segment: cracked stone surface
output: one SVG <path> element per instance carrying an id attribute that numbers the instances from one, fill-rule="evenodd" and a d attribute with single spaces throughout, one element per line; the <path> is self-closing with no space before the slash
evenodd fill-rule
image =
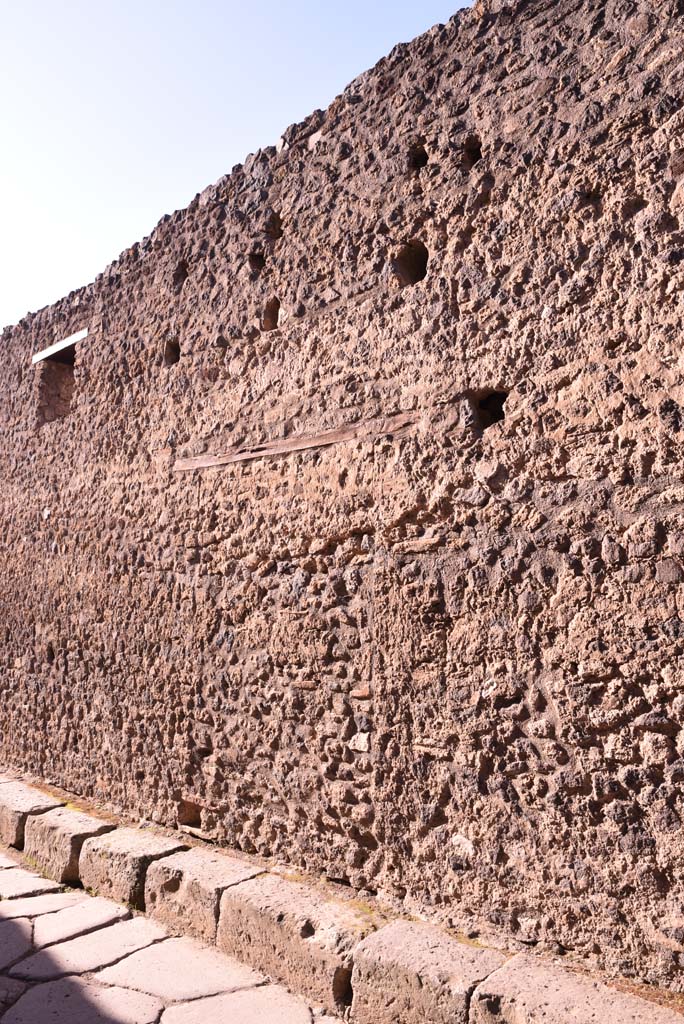
<path id="1" fill-rule="evenodd" d="M 139 915 L 130 919 L 131 909 L 104 898 L 69 892 L 0 901 L 0 1024 L 215 1024 L 260 1024 L 264 1021 L 277 1021 L 281 1024 L 313 1024 L 314 1010 L 306 1002 L 269 982 L 263 975 L 216 950 L 191 939 L 170 937 L 162 925 Z"/>

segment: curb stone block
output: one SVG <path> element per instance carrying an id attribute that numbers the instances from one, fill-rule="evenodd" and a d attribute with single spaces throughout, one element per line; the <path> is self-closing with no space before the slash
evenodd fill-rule
<path id="1" fill-rule="evenodd" d="M 145 910 L 144 890 L 146 873 L 150 864 L 157 859 L 185 850 L 185 846 L 180 842 L 148 831 L 129 828 L 119 828 L 112 832 L 85 840 L 79 862 L 80 879 L 85 887 L 110 898 L 130 905 L 139 910 Z"/>
<path id="2" fill-rule="evenodd" d="M 629 994 L 623 993 L 598 982 L 547 962 L 520 953 L 476 987 L 471 1000 L 470 1023 L 475 1024 L 566 1024 L 571 1021 L 575 1024 L 682 1024 L 682 1016 L 674 1011 Z"/>
<path id="3" fill-rule="evenodd" d="M 217 946 L 224 952 L 279 980 L 330 1010 L 341 1009 L 349 1005 L 351 993 L 352 953 L 356 945 L 373 927 L 372 920 L 344 902 L 336 901 L 308 886 L 271 874 L 264 874 L 225 891 L 221 899 Z"/>
<path id="4" fill-rule="evenodd" d="M 0 842 L 20 849 L 24 847 L 25 827 L 29 815 L 38 815 L 55 808 L 62 806 L 63 802 L 21 782 L 7 781 L 0 784 Z"/>
<path id="5" fill-rule="evenodd" d="M 215 942 L 221 895 L 228 888 L 260 874 L 263 869 L 233 857 L 200 849 L 191 849 L 152 862 L 146 875 L 144 900 L 147 913 L 178 933 L 191 936 L 211 944 Z"/>
<path id="6" fill-rule="evenodd" d="M 352 1018 L 360 1024 L 422 1024 L 426 1021 L 436 1024 L 468 1024 L 469 995 L 478 983 L 504 964 L 506 958 L 497 951 L 465 944 L 432 925 L 397 919 L 366 938 L 354 950 Z"/>
<path id="7" fill-rule="evenodd" d="M 74 883 L 79 881 L 79 858 L 83 843 L 88 838 L 112 831 L 116 827 L 110 823 L 83 813 L 61 807 L 43 814 L 29 818 L 26 825 L 25 836 L 25 855 L 29 857 L 49 876 L 61 882 Z"/>

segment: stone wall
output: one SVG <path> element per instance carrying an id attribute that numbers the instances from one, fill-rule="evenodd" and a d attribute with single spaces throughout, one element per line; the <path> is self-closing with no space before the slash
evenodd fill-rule
<path id="1" fill-rule="evenodd" d="M 88 286 L 4 332 L 0 344 L 0 636 L 1 761 L 154 821 L 181 824 L 231 847 L 276 858 L 417 907 L 472 933 L 496 927 L 520 942 L 553 944 L 591 956 L 612 971 L 682 988 L 684 957 L 684 683 L 683 291 L 684 285 L 684 6 L 681 1 L 489 0 L 392 53 L 339 97 L 161 223 Z M 34 353 L 86 326 L 91 333 L 76 349 L 72 392 L 54 419 Z"/>

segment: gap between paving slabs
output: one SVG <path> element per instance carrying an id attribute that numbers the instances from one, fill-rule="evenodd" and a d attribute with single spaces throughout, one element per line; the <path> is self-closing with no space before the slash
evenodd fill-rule
<path id="1" fill-rule="evenodd" d="M 64 807 L 64 801 L 13 779 L 0 778 L 0 835 L 26 847 L 31 864 L 51 876 L 81 884 L 101 894 L 99 899 L 61 891 L 61 885 L 25 871 L 9 856 L 0 856 L 0 894 L 29 915 L 28 902 L 42 901 L 41 906 L 30 929 L 12 914 L 15 949 L 26 945 L 30 931 L 32 953 L 13 966 L 10 987 L 32 978 L 53 986 L 54 998 L 66 998 L 58 980 L 66 970 L 97 971 L 99 981 L 153 999 L 160 994 L 150 990 L 154 976 L 179 994 L 173 965 L 199 952 L 208 978 L 207 955 L 247 973 L 262 987 L 268 974 L 328 1012 L 349 1017 L 360 1024 L 424 1024 L 531 1024 L 542 1016 L 550 1024 L 566 1024 L 569 1011 L 578 1024 L 604 1020 L 638 1024 L 681 1024 L 682 1016 L 673 1010 L 622 992 L 535 956 L 513 955 L 462 942 L 432 924 L 388 918 L 356 903 L 267 870 L 262 866 L 207 847 L 188 847 L 182 840 L 126 827 Z M 186 996 L 196 1001 L 216 1000 L 203 1008 L 203 1024 L 228 1011 L 225 991 Z M 164 1023 L 191 1024 L 200 1019 L 179 1006 L 164 1012 Z M 92 936 L 104 937 L 111 966 L 93 964 Z M 169 931 L 220 947 L 222 954 L 182 938 L 168 938 Z M 146 909 L 153 920 L 134 917 L 121 903 L 135 910 Z M 620 1017 L 605 1017 L 605 1002 L 616 1006 Z M 0 928 L 8 922 L 0 903 Z M 67 933 L 79 926 L 81 939 Z"/>

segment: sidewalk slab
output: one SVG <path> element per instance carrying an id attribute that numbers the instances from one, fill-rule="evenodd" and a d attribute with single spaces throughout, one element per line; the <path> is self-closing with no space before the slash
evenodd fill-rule
<path id="1" fill-rule="evenodd" d="M 75 883 L 79 881 L 79 859 L 82 846 L 86 839 L 111 831 L 115 828 L 113 824 L 87 814 L 62 807 L 28 819 L 25 831 L 25 853 L 49 876 L 61 882 Z"/>
<path id="2" fill-rule="evenodd" d="M 465 944 L 432 925 L 397 919 L 363 940 L 354 952 L 352 1016 L 361 1024 L 394 1024 L 399 1019 L 405 1024 L 421 1024 L 428 1020 L 433 1024 L 468 1024 L 469 996 L 478 983 L 504 964 L 506 958 L 498 952 Z"/>
<path id="3" fill-rule="evenodd" d="M 32 930 L 30 922 L 25 920 L 6 921 L 0 923 L 0 970 L 4 970 L 11 964 L 19 958 L 26 955 L 32 949 L 31 934 Z"/>
<path id="4" fill-rule="evenodd" d="M 370 918 L 359 913 L 348 903 L 333 900 L 311 887 L 271 874 L 265 874 L 226 890 L 222 896 L 217 941 L 218 948 L 309 997 L 329 1010 L 342 1008 L 349 1004 L 353 948 L 373 927 Z"/>
<path id="5" fill-rule="evenodd" d="M 571 1021 L 575 1024 L 682 1024 L 682 1016 L 669 1009 L 611 988 L 599 982 L 544 961 L 519 953 L 477 987 L 471 999 L 470 1022 L 474 1024 L 565 1024 Z"/>
<path id="6" fill-rule="evenodd" d="M 34 944 L 37 949 L 59 942 L 64 942 L 70 939 L 129 918 L 131 913 L 127 908 L 106 899 L 95 897 L 53 914 L 44 916 L 36 921 L 34 927 Z"/>
<path id="7" fill-rule="evenodd" d="M 23 917 L 30 918 L 51 914 L 86 901 L 90 898 L 84 892 L 53 892 L 44 895 L 0 901 L 0 921 Z"/>
<path id="8" fill-rule="evenodd" d="M 46 811 L 62 806 L 63 802 L 21 782 L 9 781 L 0 786 L 0 843 L 22 849 L 24 845 L 24 835 L 26 822 L 29 815 L 39 815 Z"/>
<path id="9" fill-rule="evenodd" d="M 115 1024 L 156 1024 L 163 1005 L 158 999 L 124 989 L 105 988 L 73 977 L 36 986 L 25 993 L 3 1018 L 3 1024 Z"/>
<path id="10" fill-rule="evenodd" d="M 255 989 L 204 999 L 167 1009 L 162 1017 L 161 1024 L 277 1024 L 311 1024 L 311 1011 L 304 1003 L 278 986 L 269 985 Z"/>
<path id="11" fill-rule="evenodd" d="M 146 873 L 150 864 L 158 859 L 186 849 L 185 845 L 178 841 L 144 830 L 128 828 L 119 828 L 114 831 L 85 841 L 81 853 L 79 870 L 83 885 L 99 894 L 127 904 L 139 910 L 145 910 L 144 891 Z"/>
<path id="12" fill-rule="evenodd" d="M 0 872 L 0 900 L 13 900 L 17 898 L 36 896 L 48 893 L 57 893 L 62 889 L 60 884 L 44 879 L 38 875 L 20 868 L 7 869 Z"/>
<path id="13" fill-rule="evenodd" d="M 0 977 L 0 1014 L 15 1003 L 18 999 L 26 990 L 26 985 L 22 982 L 4 977 Z"/>
<path id="14" fill-rule="evenodd" d="M 260 874 L 261 868 L 236 858 L 202 849 L 190 849 L 153 862 L 148 868 L 145 885 L 145 906 L 148 913 L 165 924 L 173 931 L 196 938 L 211 944 L 215 942 L 221 895 L 228 888 Z"/>
<path id="15" fill-rule="evenodd" d="M 263 984 L 266 979 L 249 968 L 226 957 L 215 950 L 205 948 L 193 940 L 181 938 L 173 938 L 143 949 L 99 973 L 96 979 L 106 984 L 120 985 L 173 1001 L 185 1001 Z"/>
<path id="16" fill-rule="evenodd" d="M 164 938 L 166 932 L 161 928 L 143 917 L 115 924 L 97 931 L 42 950 L 18 964 L 10 971 L 11 976 L 31 981 L 52 980 L 66 974 L 81 974 L 102 969 L 127 955 Z"/>

